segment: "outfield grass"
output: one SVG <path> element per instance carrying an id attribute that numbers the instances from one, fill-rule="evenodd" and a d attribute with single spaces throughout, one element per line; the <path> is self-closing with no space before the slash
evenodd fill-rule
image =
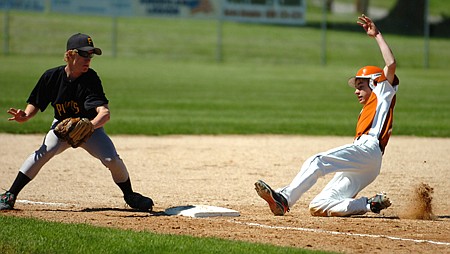
<path id="1" fill-rule="evenodd" d="M 315 65 L 279 65 L 243 63 L 225 64 L 194 62 L 189 63 L 183 62 L 132 58 L 116 59 L 105 57 L 97 57 L 93 63 L 93 68 L 97 70 L 102 78 L 107 95 L 111 102 L 112 118 L 106 127 L 109 134 L 134 134 L 155 135 L 178 134 L 248 134 L 261 133 L 317 135 L 353 135 L 357 116 L 361 107 L 357 102 L 352 89 L 346 85 L 347 78 L 354 73 L 355 68 L 349 65 L 322 67 Z M 401 81 L 395 115 L 394 135 L 436 136 L 450 137 L 450 93 L 445 82 L 450 79 L 450 73 L 445 69 L 402 68 L 400 64 L 398 71 Z M 8 63 L 0 69 L 1 111 L 5 113 L 8 107 L 24 107 L 25 101 L 39 76 L 47 67 L 63 63 L 59 57 L 9 56 L 1 59 Z M 50 108 L 23 125 L 6 121 L 8 115 L 4 113 L 4 121 L 0 121 L 0 131 L 12 133 L 41 133 L 47 130 L 51 121 L 52 109 Z"/>
<path id="2" fill-rule="evenodd" d="M 204 237 L 200 238 L 188 236 L 157 234 L 150 232 L 137 232 L 129 230 L 95 227 L 83 224 L 64 224 L 44 221 L 33 219 L 8 216 L 0 216 L 0 249 L 2 254 L 29 253 L 48 253 L 57 254 L 84 253 L 82 254 L 97 253 L 108 254 L 116 253 L 120 254 L 127 253 L 154 253 L 158 254 L 173 253 L 195 254 L 202 253 L 224 253 L 228 254 L 255 253 L 273 254 L 290 253 L 303 253 L 314 254 L 330 252 L 308 251 L 296 248 L 274 246 L 265 244 L 257 244 Z"/>
<path id="3" fill-rule="evenodd" d="M 62 55 L 66 38 L 75 31 L 82 31 L 93 35 L 96 45 L 103 49 L 104 55 L 94 59 L 93 67 L 99 72 L 110 100 L 114 120 L 107 124 L 108 131 L 113 134 L 143 134 L 154 135 L 177 134 L 239 134 L 262 133 L 323 135 L 352 135 L 359 107 L 350 89 L 345 86 L 346 81 L 361 65 L 383 65 L 378 48 L 363 32 L 359 33 L 329 30 L 327 37 L 327 66 L 321 65 L 321 31 L 312 27 L 285 27 L 225 22 L 223 29 L 223 63 L 216 62 L 216 22 L 205 20 L 182 20 L 147 18 L 119 18 L 119 32 L 118 57 L 113 59 L 111 51 L 111 19 L 103 17 L 79 16 L 64 16 L 56 14 L 39 14 L 13 11 L 10 18 L 11 34 L 11 54 L 0 58 L 1 65 L 0 74 L 0 106 L 4 113 L 8 107 L 23 107 L 24 102 L 39 76 L 46 69 L 62 63 Z M 398 59 L 398 72 L 401 80 L 394 132 L 397 135 L 438 136 L 450 137 L 449 97 L 450 93 L 445 83 L 449 78 L 448 67 L 450 40 L 433 38 L 430 42 L 430 69 L 424 69 L 423 38 L 398 36 L 387 34 L 386 38 Z M 18 128 L 16 124 L 0 122 L 0 131 L 15 133 L 34 133 L 47 131 L 51 111 Z"/>
<path id="4" fill-rule="evenodd" d="M 63 63 L 62 58 L 67 37 L 75 32 L 82 31 L 92 35 L 97 46 L 103 49 L 104 55 L 94 58 L 92 66 L 102 78 L 112 111 L 112 119 L 106 127 L 110 134 L 134 134 L 155 135 L 178 134 L 243 134 L 264 133 L 318 135 L 353 135 L 356 119 L 360 109 L 352 90 L 346 84 L 347 78 L 354 74 L 359 67 L 366 65 L 382 65 L 383 61 L 375 42 L 361 33 L 329 30 L 327 37 L 327 66 L 321 65 L 321 31 L 313 27 L 286 27 L 225 22 L 223 29 L 223 62 L 216 62 L 216 22 L 205 20 L 187 20 L 147 18 L 120 18 L 118 23 L 119 33 L 118 58 L 111 57 L 111 18 L 100 17 L 12 12 L 10 17 L 11 35 L 11 54 L 0 56 L 0 109 L 3 113 L 10 107 L 23 108 L 27 97 L 39 77 L 46 69 Z M 439 136 L 450 137 L 450 90 L 446 89 L 450 75 L 448 71 L 450 54 L 450 40 L 433 38 L 430 42 L 430 69 L 423 69 L 423 39 L 416 37 L 405 37 L 387 34 L 386 38 L 398 60 L 398 74 L 401 80 L 394 127 L 394 135 Z M 52 114 L 50 106 L 47 111 L 23 125 L 0 120 L 0 132 L 19 133 L 44 133 L 48 128 Z"/>

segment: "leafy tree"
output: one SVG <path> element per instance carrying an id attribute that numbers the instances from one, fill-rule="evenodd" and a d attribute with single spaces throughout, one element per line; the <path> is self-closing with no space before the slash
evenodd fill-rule
<path id="1" fill-rule="evenodd" d="M 424 35 L 425 9 L 426 0 L 397 0 L 396 4 L 386 17 L 381 20 L 378 20 L 377 23 L 382 31 L 401 34 L 414 35 Z M 444 15 L 442 21 L 430 24 L 430 35 L 434 37 L 450 37 L 450 18 Z"/>
<path id="2" fill-rule="evenodd" d="M 397 0 L 396 5 L 390 10 L 388 15 L 384 18 L 376 22 L 382 31 L 396 33 L 415 35 L 423 34 L 424 30 L 424 22 L 425 0 Z"/>

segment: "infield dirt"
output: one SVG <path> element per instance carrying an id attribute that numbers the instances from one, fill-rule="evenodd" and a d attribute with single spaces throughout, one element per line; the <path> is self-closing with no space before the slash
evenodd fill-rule
<path id="1" fill-rule="evenodd" d="M 381 213 L 342 218 L 313 217 L 309 214 L 308 204 L 333 176 L 328 175 L 318 180 L 317 184 L 301 198 L 285 217 L 273 217 L 265 202 L 254 192 L 254 182 L 261 178 L 275 188 L 287 185 L 297 173 L 302 163 L 311 155 L 351 142 L 352 137 L 320 137 L 264 135 L 238 136 L 229 135 L 224 136 L 166 136 L 158 137 L 136 136 L 111 136 L 117 149 L 128 168 L 135 191 L 152 197 L 156 204 L 153 213 L 134 212 L 126 207 L 119 189 L 113 182 L 109 172 L 102 164 L 82 149 L 70 149 L 52 159 L 20 194 L 14 210 L 1 212 L 1 216 L 21 216 L 68 223 L 85 223 L 100 226 L 173 234 L 184 234 L 202 237 L 212 237 L 348 253 L 450 253 L 450 162 L 450 139 L 438 138 L 392 137 L 385 153 L 381 173 L 375 181 L 360 193 L 361 196 L 370 196 L 380 191 L 386 191 L 394 205 Z M 22 135 L 0 134 L 1 146 L 1 169 L 0 188 L 9 188 L 25 158 L 41 144 L 44 135 Z M 225 207 L 239 211 L 241 215 L 237 217 L 195 218 L 176 216 L 164 216 L 163 211 L 167 208 L 184 205 L 208 205 Z M 429 217 L 412 216 L 412 211 Z"/>

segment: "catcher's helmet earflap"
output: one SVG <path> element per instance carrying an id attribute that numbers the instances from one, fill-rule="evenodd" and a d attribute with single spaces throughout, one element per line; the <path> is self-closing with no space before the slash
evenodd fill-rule
<path id="1" fill-rule="evenodd" d="M 350 78 L 348 82 L 349 86 L 354 87 L 355 87 L 355 82 L 357 78 L 360 78 L 369 79 L 369 87 L 373 90 L 377 84 L 378 82 L 385 81 L 386 79 L 382 69 L 378 67 L 374 66 L 365 66 L 358 70 L 355 76 L 355 77 Z"/>

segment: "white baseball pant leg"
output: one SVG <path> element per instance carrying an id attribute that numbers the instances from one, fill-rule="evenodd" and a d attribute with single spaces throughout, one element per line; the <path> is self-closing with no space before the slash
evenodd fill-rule
<path id="1" fill-rule="evenodd" d="M 300 171 L 288 186 L 278 190 L 287 200 L 290 208 L 294 205 L 306 191 L 307 191 L 316 183 L 318 178 L 330 173 L 337 173 L 334 177 L 327 185 L 318 196 L 314 198 L 310 204 L 310 210 L 312 215 L 319 216 L 346 216 L 354 214 L 363 214 L 367 212 L 367 198 L 353 199 L 357 194 L 377 177 L 380 171 L 382 158 L 382 153 L 377 138 L 367 135 L 363 135 L 352 144 L 346 145 L 321 153 L 315 155 L 306 160 L 302 166 Z"/>
<path id="2" fill-rule="evenodd" d="M 105 132 L 103 128 L 100 128 L 95 130 L 91 137 L 83 144 L 80 147 L 86 150 L 90 154 L 101 161 L 103 165 L 107 167 L 110 171 L 114 182 L 117 183 L 125 182 L 129 177 L 127 169 L 121 158 L 117 153 L 114 145 L 109 137 Z M 25 160 L 20 169 L 20 171 L 31 179 L 34 179 L 41 169 L 50 159 L 71 147 L 67 142 L 60 141 L 53 131 L 53 129 L 57 122 L 56 119 L 53 123 L 52 129 L 47 133 L 41 146 Z"/>

